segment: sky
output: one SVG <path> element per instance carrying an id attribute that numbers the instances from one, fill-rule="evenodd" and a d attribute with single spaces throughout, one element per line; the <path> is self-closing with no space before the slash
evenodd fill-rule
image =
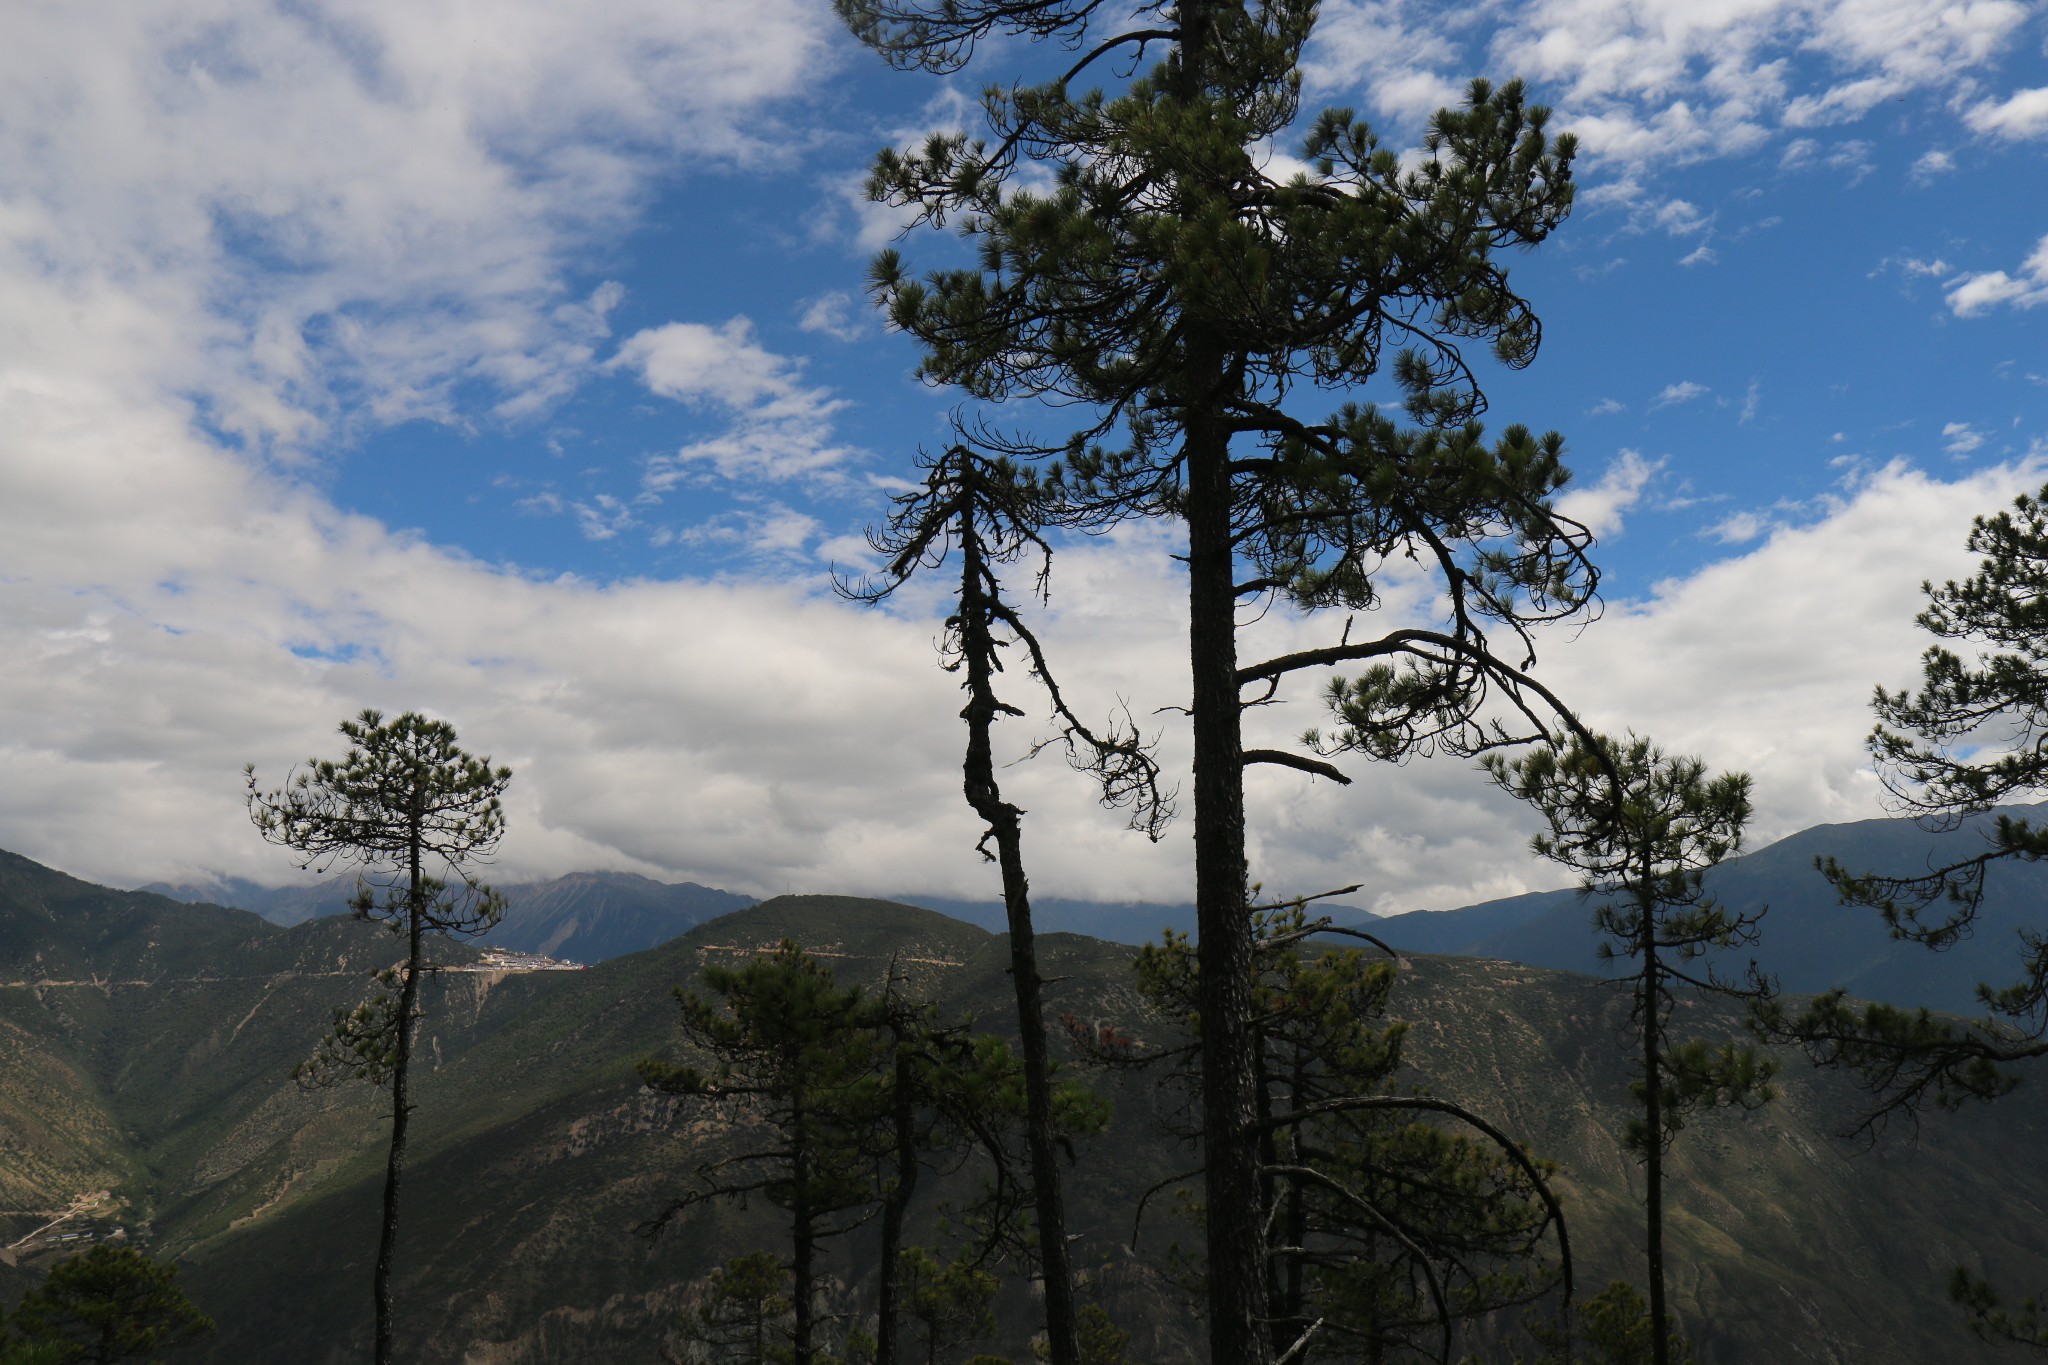
<path id="1" fill-rule="evenodd" d="M 960 399 L 916 382 L 914 346 L 881 326 L 863 291 L 868 259 L 892 244 L 916 267 L 959 260 L 956 240 L 903 225 L 860 190 L 875 150 L 974 122 L 981 85 L 1044 66 L 1045 55 L 1002 41 L 954 78 L 892 72 L 838 29 L 827 0 L 441 0 L 191 0 L 160 7 L 81 0 L 15 6 L 0 53 L 0 847 L 112 886 L 233 874 L 275 884 L 303 877 L 243 812 L 243 764 L 267 781 L 341 748 L 335 725 L 365 707 L 427 710 L 515 772 L 499 879 L 605 867 L 743 891 L 997 895 L 959 791 L 958 681 L 938 668 L 938 585 L 875 609 L 835 598 L 831 578 L 872 564 L 863 538 Z M 1969 520 L 2048 480 L 2048 7 L 2019 0 L 1327 0 L 1306 60 L 1305 106 L 1353 106 L 1399 147 L 1475 76 L 1520 76 L 1582 145 L 1573 218 L 1512 270 L 1546 327 L 1534 366 L 1489 378 L 1490 421 L 1562 431 L 1576 476 L 1566 507 L 1599 531 L 1601 619 L 1542 639 L 1538 675 L 1604 729 L 1630 728 L 1756 781 L 1750 844 L 1883 811 L 1864 747 L 1871 687 L 1914 682 L 1921 580 L 1966 573 Z M 1454 906 L 1571 880 L 1527 853 L 1531 819 L 1455 758 L 1388 767 L 1351 761 L 1351 788 L 1268 767 L 1248 774 L 1253 876 L 1280 895 L 1359 883 L 1354 902 L 1385 912 Z M 1059 546 L 1041 629 L 1084 715 L 1127 705 L 1186 771 L 1184 597 L 1166 528 L 1132 526 Z M 1189 898 L 1189 821 L 1149 846 L 1049 754 L 1007 769 L 1037 890 L 1087 900 Z M 1246 654 L 1326 642 L 1338 624 L 1274 611 L 1247 626 Z M 1311 679 L 1252 719 L 1253 742 L 1278 743 L 1321 720 Z M 1012 403 L 1001 421 L 1056 434 L 1060 413 Z M 1428 616 L 1425 598 L 1392 592 L 1387 623 Z M 1011 724 L 1011 756 L 1046 731 L 1037 714 Z"/>

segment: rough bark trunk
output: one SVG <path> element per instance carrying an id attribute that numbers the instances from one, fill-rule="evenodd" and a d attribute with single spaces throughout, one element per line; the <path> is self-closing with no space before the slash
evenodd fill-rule
<path id="1" fill-rule="evenodd" d="M 1646 1085 L 1645 1115 L 1648 1137 L 1646 1152 L 1646 1254 L 1653 1365 L 1670 1365 L 1670 1335 L 1665 1291 L 1662 1189 L 1663 1147 L 1658 1005 L 1661 986 L 1654 903 L 1647 893 L 1640 900 L 1643 995 L 1641 999 L 1643 1064 Z M 1649 869 L 1646 856 L 1644 872 L 1648 886 Z"/>
<path id="2" fill-rule="evenodd" d="M 1266 1256 L 1259 1182 L 1252 988 L 1254 944 L 1248 905 L 1243 792 L 1243 753 L 1235 636 L 1236 605 L 1229 441 L 1223 405 L 1228 389 L 1226 344 L 1202 317 L 1202 299 L 1182 299 L 1186 342 L 1178 388 L 1183 411 L 1184 514 L 1188 527 L 1189 617 L 1201 1065 L 1203 1078 L 1208 1322 L 1212 1365 L 1263 1365 L 1271 1359 Z M 1227 0 L 1184 0 L 1179 7 L 1179 61 L 1171 79 L 1171 96 L 1193 110 L 1208 101 L 1226 55 L 1219 50 L 1215 13 Z M 1182 213 L 1196 216 L 1213 197 L 1226 196 L 1238 166 L 1191 167 L 1181 173 Z"/>
<path id="3" fill-rule="evenodd" d="M 813 1365 L 813 1337 L 814 1218 L 809 1195 L 810 1161 L 807 1115 L 799 1105 L 792 1114 L 792 1246 L 793 1308 L 792 1365 Z"/>
<path id="4" fill-rule="evenodd" d="M 374 1359 L 377 1365 L 391 1365 L 394 1341 L 391 1277 L 395 1254 L 399 1194 L 405 1158 L 409 1112 L 409 1065 L 417 1006 L 425 917 L 422 903 L 423 885 L 420 844 L 416 836 L 408 853 L 408 951 L 399 999 L 396 1046 L 392 1077 L 393 1108 L 379 1245 L 373 1276 L 375 1311 Z"/>
<path id="5" fill-rule="evenodd" d="M 903 1037 L 897 1036 L 894 1074 L 893 1111 L 897 1180 L 882 1210 L 875 1365 L 897 1365 L 900 1337 L 897 1299 L 899 1254 L 901 1250 L 904 1216 L 915 1189 L 918 1171 L 912 1065 Z"/>
<path id="6" fill-rule="evenodd" d="M 969 700 L 962 713 L 970 733 L 963 766 L 965 795 L 995 843 L 1003 887 L 1026 1092 L 1027 1149 L 1031 1167 L 1040 1269 L 1043 1281 L 1048 1354 L 1051 1365 L 1079 1365 L 1077 1323 L 1050 1084 L 1051 1062 L 1021 844 L 1021 811 L 1003 800 L 995 775 L 990 732 L 1001 705 L 994 693 L 995 644 L 991 633 L 986 561 L 973 521 L 974 499 L 968 496 L 960 535 L 963 561 L 959 625 Z"/>
<path id="7" fill-rule="evenodd" d="M 1253 934 L 1247 896 L 1240 710 L 1236 676 L 1235 605 L 1228 439 L 1215 404 L 1223 382 L 1220 356 L 1191 356 L 1190 411 L 1185 437 L 1186 510 L 1189 532 L 1189 640 L 1193 720 L 1200 1031 L 1202 1061 L 1209 1331 L 1212 1365 L 1260 1365 L 1271 1358 L 1258 1156 L 1252 990 Z"/>

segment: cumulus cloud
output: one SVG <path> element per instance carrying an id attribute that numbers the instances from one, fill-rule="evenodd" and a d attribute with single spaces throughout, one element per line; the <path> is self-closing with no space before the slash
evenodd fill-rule
<path id="1" fill-rule="evenodd" d="M 801 330 L 826 335 L 841 341 L 856 341 L 868 331 L 864 308 L 846 291 L 831 291 L 807 303 L 798 325 Z"/>
<path id="2" fill-rule="evenodd" d="M 816 559 L 858 552 L 804 511 L 765 498 L 692 525 L 666 525 L 645 501 L 537 488 L 524 503 L 593 534 L 718 538 L 805 570 L 748 582 L 546 579 L 482 562 L 355 514 L 238 445 L 307 446 L 349 425 L 542 410 L 605 362 L 721 428 L 647 468 L 653 496 L 697 469 L 754 477 L 826 472 L 848 460 L 831 431 L 837 398 L 739 318 L 649 326 L 614 344 L 622 293 L 570 268 L 583 243 L 614 240 L 649 192 L 655 156 L 669 174 L 791 165 L 772 101 L 830 74 L 829 8 L 799 0 L 719 6 L 631 0 L 589 11 L 510 0 L 485 15 L 377 0 L 292 6 L 212 0 L 135 15 L 94 3 L 23 8 L 0 49 L 0 450 L 0 845 L 116 884 L 218 871 L 282 881 L 289 867 L 247 828 L 238 774 L 332 751 L 334 722 L 368 704 L 431 709 L 516 772 L 502 876 L 617 866 L 751 890 L 991 892 L 958 789 L 957 681 L 936 666 L 943 594 L 923 586 L 884 611 L 853 608 L 820 589 Z M 1759 526 L 1722 562 L 1543 641 L 1543 674 L 1605 726 L 1631 725 L 1759 775 L 1759 836 L 1874 810 L 1859 741 L 1869 683 L 1911 672 L 1915 584 L 1957 572 L 1966 521 L 2039 475 L 2009 468 L 1946 484 L 1897 468 L 1869 474 L 1801 526 Z M 1666 161 L 1757 145 L 1796 97 L 1782 54 L 1807 39 L 1842 68 L 1840 110 L 1892 59 L 1856 50 L 1814 4 L 1608 6 L 1547 0 L 1522 10 L 1501 52 L 1542 51 L 1607 157 Z M 1444 906 L 1558 880 L 1523 853 L 1526 819 L 1464 764 L 1372 768 L 1343 792 L 1275 768 L 1250 775 L 1254 872 L 1276 891 L 1364 881 L 1380 909 Z M 1185 630 L 1156 603 L 1184 596 L 1169 536 L 1131 526 L 1063 549 L 1044 633 L 1078 706 L 1100 717 L 1126 698 L 1185 773 Z M 1155 848 L 1133 838 L 1057 762 L 1004 770 L 1046 859 L 1034 877 L 1051 894 L 1178 899 L 1188 884 L 1186 825 Z M 1455 95 L 1481 12 L 1388 1 L 1331 5 L 1316 79 L 1376 60 L 1375 106 L 1414 114 Z M 1617 528 L 1649 488 L 1655 464 L 1626 453 L 1575 499 L 1589 520 Z M 1246 656 L 1327 641 L 1342 625 L 1274 610 L 1248 630 Z M 1965 5 L 1916 50 L 1969 69 L 1964 28 L 1995 35 L 2009 6 Z M 1307 679 L 1290 702 L 1252 715 L 1249 741 L 1276 746 L 1318 717 Z M 1389 583 L 1386 623 L 1421 619 L 1416 584 Z M 1030 717 L 1005 728 L 1006 760 L 1040 733 Z M 1917 0 L 1862 0 L 1887 15 L 1935 13 Z M 1658 401 L 1691 401 L 1708 392 L 1687 380 Z"/>
<path id="3" fill-rule="evenodd" d="M 723 477 L 779 480 L 823 470 L 848 458 L 852 452 L 832 440 L 831 416 L 845 405 L 824 390 L 799 383 L 800 364 L 758 345 L 750 320 L 738 316 L 717 327 L 695 323 L 671 323 L 641 331 L 625 340 L 607 365 L 636 374 L 652 392 L 693 406 L 717 408 L 734 419 L 727 430 L 650 461 L 643 482 L 645 490 L 658 495 L 679 483 L 694 466 L 710 466 Z"/>
<path id="4" fill-rule="evenodd" d="M 2001 270 L 1958 275 L 1947 287 L 1946 302 L 1956 316 L 1969 317 L 2001 305 L 2029 308 L 2048 302 L 2048 236 L 2044 236 L 2022 264 L 2016 276 Z"/>
<path id="5" fill-rule="evenodd" d="M 2019 91 L 2002 101 L 1983 101 L 1973 106 L 1966 115 L 1966 122 L 1974 131 L 2008 139 L 2022 139 L 2040 136 L 2048 132 L 2048 86 Z"/>
<path id="6" fill-rule="evenodd" d="M 1583 524 L 1597 537 L 1606 538 L 1621 532 L 1624 515 L 1640 502 L 1652 478 L 1665 467 L 1666 461 L 1646 459 L 1638 450 L 1624 448 L 1596 484 L 1571 489 L 1559 501 L 1559 511 Z"/>

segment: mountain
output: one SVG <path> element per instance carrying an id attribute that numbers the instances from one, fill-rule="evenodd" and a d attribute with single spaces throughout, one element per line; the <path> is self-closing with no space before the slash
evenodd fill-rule
<path id="1" fill-rule="evenodd" d="M 507 902 L 501 923 L 475 941 L 481 945 L 589 963 L 655 946 L 704 921 L 753 904 L 750 897 L 689 883 L 668 884 L 634 874 L 615 872 L 577 872 L 545 882 L 519 883 L 498 887 Z M 346 914 L 357 883 L 352 876 L 333 878 L 309 885 L 268 888 L 235 877 L 177 885 L 156 883 L 141 890 L 189 903 L 207 903 L 249 910 L 280 926 L 291 927 L 316 917 Z"/>
<path id="2" fill-rule="evenodd" d="M 1196 908 L 1192 903 L 1100 902 L 1033 895 L 1031 901 L 1033 927 L 1040 932 L 1068 932 L 1134 946 L 1158 939 L 1165 928 L 1193 936 L 1197 926 Z M 1007 918 L 1002 901 L 969 900 L 908 893 L 896 897 L 896 901 L 929 909 L 995 933 L 1006 932 Z M 1315 908 L 1345 927 L 1361 927 L 1379 922 L 1370 911 L 1336 902 L 1317 902 Z"/>
<path id="3" fill-rule="evenodd" d="M 2008 862 L 1991 870 L 1976 932 L 1944 953 L 1893 940 L 1876 911 L 1842 905 L 1815 867 L 1815 856 L 1832 855 L 1852 869 L 1909 875 L 1980 851 L 1987 814 L 1950 833 L 1930 833 L 1909 820 L 1877 820 L 1813 827 L 1709 871 L 1706 888 L 1733 912 L 1767 908 L 1760 945 L 1708 957 L 1736 974 L 1753 958 L 1790 993 L 1811 993 L 1841 986 L 1857 997 L 1964 1014 L 1981 1012 L 1974 990 L 1979 980 L 2005 985 L 2015 978 L 2021 929 L 2048 926 L 2048 864 Z M 1374 935 L 1405 951 L 1491 958 L 1595 975 L 1609 971 L 1597 955 L 1589 905 L 1574 889 L 1527 894 L 1452 911 L 1397 914 L 1369 926 Z M 2041 820 L 2048 806 L 2005 811 Z"/>
<path id="4" fill-rule="evenodd" d="M 658 945 L 699 924 L 754 904 L 753 898 L 691 883 L 668 884 L 624 872 L 581 872 L 542 882 L 503 887 L 507 905 L 503 920 L 481 942 L 491 946 L 595 963 Z"/>
<path id="5" fill-rule="evenodd" d="M 151 1251 L 182 1258 L 184 1286 L 223 1329 L 193 1360 L 355 1362 L 365 1355 L 385 1107 L 366 1085 L 303 1092 L 287 1078 L 337 1008 L 362 997 L 366 972 L 396 956 L 390 936 L 342 916 L 279 928 L 247 913 L 92 887 L 20 859 L 0 858 L 0 1235 L 10 1244 L 80 1192 L 106 1189 Z M 700 1209 L 657 1240 L 634 1235 L 703 1155 L 716 1125 L 637 1084 L 633 1060 L 675 1044 L 674 985 L 793 934 L 848 980 L 877 982 L 894 966 L 918 992 L 1002 1030 L 1010 996 L 1004 940 L 956 920 L 889 901 L 784 896 L 698 926 L 671 942 L 574 972 L 480 970 L 473 948 L 436 945 L 447 970 L 430 977 L 396 1293 L 409 1358 L 427 1365 L 529 1365 L 656 1358 L 665 1326 L 717 1256 L 773 1242 L 766 1206 Z M 1995 1104 L 1929 1119 L 1913 1145 L 1890 1137 L 1872 1149 L 1833 1136 L 1856 1112 L 1847 1080 L 1784 1055 L 1780 1100 L 1756 1114 L 1705 1114 L 1687 1128 L 1671 1157 L 1673 1300 L 1699 1335 L 1698 1363 L 1855 1361 L 1879 1365 L 2000 1358 L 1965 1335 L 1944 1291 L 1949 1267 L 1962 1263 L 2024 1291 L 2047 1282 L 2048 1098 L 2032 1085 Z M 1629 1111 L 1619 994 L 1587 977 L 1494 961 L 1407 956 L 1393 1009 L 1411 1022 L 1408 1083 L 1471 1105 L 1560 1164 L 1582 1287 L 1633 1272 L 1641 1177 L 1621 1143 Z M 1167 1247 L 1192 1235 L 1161 1199 L 1130 1250 L 1137 1194 L 1190 1160 L 1154 1126 L 1167 1101 L 1142 1073 L 1104 1078 L 1116 1115 L 1107 1137 L 1079 1143 L 1071 1203 L 1077 1254 L 1109 1310 L 1137 1333 L 1133 1358 L 1162 1362 L 1196 1359 L 1199 1323 L 1171 1268 Z M 1051 932 L 1041 942 L 1054 1012 L 1119 1023 L 1164 1045 L 1175 1033 L 1137 1003 L 1125 945 Z M 1681 1015 L 1707 1038 L 1734 1031 L 1740 1021 L 1716 1002 L 1686 1000 Z M 836 1301 L 851 1301 L 872 1276 L 862 1258 L 840 1253 L 832 1264 Z M 1019 1298 L 993 1348 L 1026 1359 Z"/>

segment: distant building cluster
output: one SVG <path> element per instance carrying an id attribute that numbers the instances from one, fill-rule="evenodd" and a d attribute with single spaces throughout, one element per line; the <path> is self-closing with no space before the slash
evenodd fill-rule
<path id="1" fill-rule="evenodd" d="M 483 949 L 479 959 L 474 965 L 449 967 L 445 970 L 482 972 L 578 971 L 587 969 L 587 965 L 553 958 L 541 954 L 518 952 L 492 948 Z"/>

